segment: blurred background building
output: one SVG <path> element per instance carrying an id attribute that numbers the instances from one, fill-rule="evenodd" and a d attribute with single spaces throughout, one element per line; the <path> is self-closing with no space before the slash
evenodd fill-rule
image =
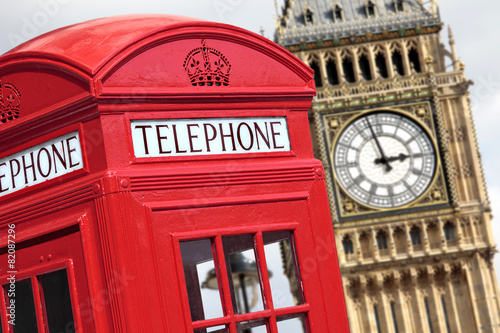
<path id="1" fill-rule="evenodd" d="M 448 41 L 442 41 L 440 34 L 445 27 L 436 1 L 401 0 L 286 0 L 277 19 L 275 40 L 314 69 L 317 94 L 309 115 L 316 157 L 322 161 L 326 169 L 330 203 L 350 323 L 352 332 L 500 332 L 498 285 L 493 263 L 495 248 L 491 226 L 491 210 L 484 178 L 469 98 L 469 81 L 464 75 L 464 64 L 459 60 L 451 28 L 447 29 Z"/>

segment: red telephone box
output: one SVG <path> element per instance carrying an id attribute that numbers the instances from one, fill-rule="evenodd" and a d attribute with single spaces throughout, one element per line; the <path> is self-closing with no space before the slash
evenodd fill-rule
<path id="1" fill-rule="evenodd" d="M 288 332 L 349 332 L 328 206 L 323 167 L 313 158 L 307 112 L 315 92 L 312 70 L 282 48 L 262 37 L 232 26 L 175 16 L 143 15 L 99 19 L 56 30 L 25 43 L 0 57 L 0 317 L 2 332 Z"/>

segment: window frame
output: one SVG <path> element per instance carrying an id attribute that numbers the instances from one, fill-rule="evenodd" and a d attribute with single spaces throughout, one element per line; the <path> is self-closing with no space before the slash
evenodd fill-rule
<path id="1" fill-rule="evenodd" d="M 310 332 L 307 319 L 310 306 L 303 289 L 300 266 L 297 253 L 296 235 L 295 231 L 300 224 L 294 222 L 274 225 L 261 225 L 228 229 L 214 229 L 201 232 L 187 232 L 171 234 L 176 261 L 178 281 L 182 300 L 182 304 L 187 330 L 190 332 L 195 330 L 217 326 L 224 326 L 229 327 L 228 332 L 236 332 L 236 323 L 252 320 L 261 319 L 268 319 L 269 332 L 277 333 L 277 318 L 282 317 L 304 316 L 308 332 Z M 224 315 L 218 318 L 192 321 L 182 259 L 180 242 L 207 239 L 213 240 L 214 254 L 214 261 L 219 262 L 219 272 L 217 276 Z M 254 249 L 256 256 L 256 263 L 260 273 L 260 286 L 264 300 L 264 311 L 236 314 L 232 306 L 232 302 L 229 278 L 225 262 L 222 238 L 226 236 L 234 236 L 244 234 L 254 234 Z M 266 260 L 262 260 L 258 258 L 266 258 L 264 246 L 263 233 L 289 231 L 293 240 L 294 257 L 297 281 L 303 304 L 281 308 L 274 308 L 272 293 Z"/>
<path id="2" fill-rule="evenodd" d="M 84 332 L 81 317 L 76 282 L 76 278 L 74 268 L 74 264 L 72 259 L 67 258 L 65 259 L 59 259 L 23 269 L 18 270 L 15 276 L 17 281 L 30 279 L 31 281 L 38 331 L 41 332 L 49 332 L 46 312 L 44 312 L 45 302 L 42 298 L 41 289 L 41 284 L 39 277 L 46 274 L 65 269 L 67 274 L 74 324 L 75 328 L 75 332 Z M 8 279 L 11 274 L 0 275 L 0 308 L 3 332 L 8 333 L 13 332 L 12 325 L 8 325 L 6 314 L 6 306 L 7 296 L 4 290 L 4 286 L 9 284 Z M 16 320 L 20 314 L 16 313 Z"/>

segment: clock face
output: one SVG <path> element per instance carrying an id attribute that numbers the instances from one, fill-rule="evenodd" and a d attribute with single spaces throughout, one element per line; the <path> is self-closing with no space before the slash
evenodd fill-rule
<path id="1" fill-rule="evenodd" d="M 427 132 L 415 121 L 398 113 L 386 112 L 375 112 L 362 115 L 346 126 L 340 134 L 334 147 L 333 164 L 336 180 L 346 193 L 359 203 L 371 207 L 385 209 L 395 208 L 410 204 L 424 194 L 432 182 L 436 171 L 437 160 L 435 147 Z"/>

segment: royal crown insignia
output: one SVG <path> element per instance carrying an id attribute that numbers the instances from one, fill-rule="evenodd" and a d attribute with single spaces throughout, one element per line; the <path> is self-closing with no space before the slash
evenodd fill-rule
<path id="1" fill-rule="evenodd" d="M 2 83 L 2 80 L 0 78 L 0 123 L 5 123 L 9 121 L 13 120 L 19 117 L 20 99 L 21 95 L 15 86 L 11 84 L 7 83 Z"/>
<path id="2" fill-rule="evenodd" d="M 183 65 L 188 75 L 193 86 L 228 86 L 229 82 L 231 66 L 225 56 L 219 51 L 213 48 L 207 46 L 206 40 L 201 41 L 202 46 L 194 49 L 190 51 L 185 60 Z"/>

